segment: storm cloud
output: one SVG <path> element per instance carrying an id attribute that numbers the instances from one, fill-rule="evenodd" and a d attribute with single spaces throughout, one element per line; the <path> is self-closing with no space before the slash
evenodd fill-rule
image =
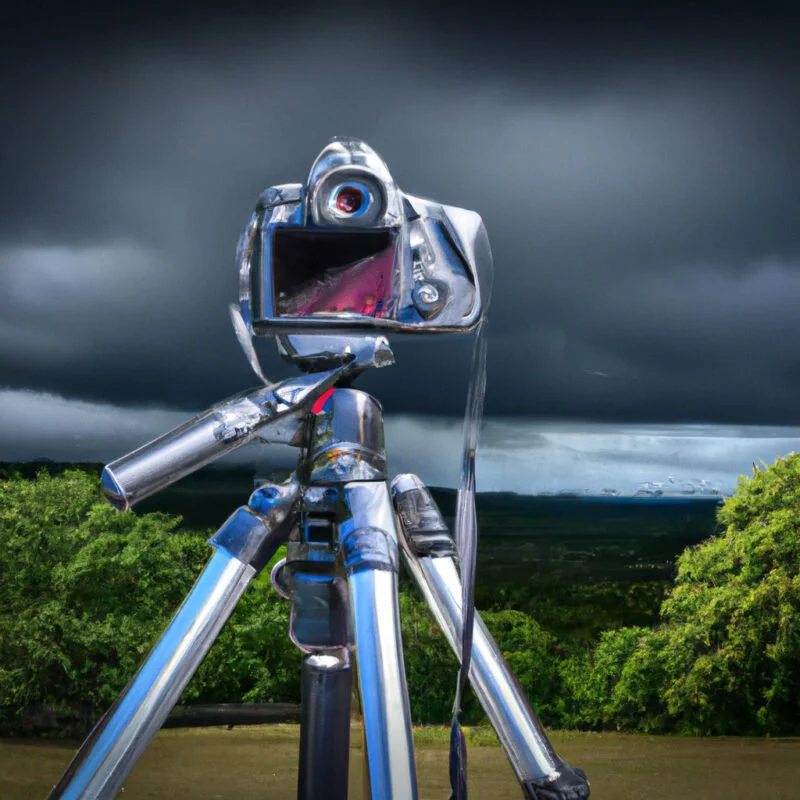
<path id="1" fill-rule="evenodd" d="M 274 183 L 303 180 L 313 159 L 332 135 L 359 135 L 382 154 L 402 189 L 479 211 L 487 224 L 496 264 L 490 319 L 488 416 L 576 421 L 789 425 L 800 423 L 800 145 L 797 57 L 782 37 L 785 21 L 714 20 L 674 17 L 627 29 L 589 17 L 575 21 L 509 17 L 503 8 L 465 11 L 449 22 L 435 11 L 403 5 L 390 12 L 358 13 L 340 6 L 270 15 L 191 18 L 155 15 L 147 25 L 64 19 L 20 16 L 4 56 L 0 210 L 0 385 L 121 409 L 199 409 L 255 382 L 232 334 L 226 306 L 235 296 L 233 250 L 260 190 Z M 360 385 L 380 397 L 388 413 L 448 418 L 463 413 L 470 342 L 446 338 L 396 343 L 397 366 L 365 377 Z M 265 370 L 270 377 L 290 373 L 264 341 Z"/>

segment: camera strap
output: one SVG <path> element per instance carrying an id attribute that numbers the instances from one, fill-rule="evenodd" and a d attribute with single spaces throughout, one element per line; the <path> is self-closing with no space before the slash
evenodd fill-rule
<path id="1" fill-rule="evenodd" d="M 462 585 L 462 620 L 460 650 L 460 664 L 451 724 L 449 767 L 451 790 L 450 800 L 467 800 L 467 759 L 466 742 L 461 723 L 463 697 L 468 683 L 472 652 L 475 609 L 475 587 L 478 534 L 476 503 L 476 456 L 482 420 L 487 382 L 487 336 L 488 312 L 494 279 L 493 263 L 491 257 L 484 262 L 484 271 L 479 277 L 482 298 L 483 314 L 475 335 L 463 427 L 462 462 L 456 509 L 455 537 L 459 558 L 459 568 Z"/>
<path id="2" fill-rule="evenodd" d="M 485 315 L 475 337 L 463 430 L 463 446 L 460 482 L 457 497 L 455 532 L 462 586 L 462 624 L 460 648 L 460 666 L 453 709 L 450 742 L 450 768 L 451 800 L 467 800 L 467 763 L 466 742 L 461 723 L 461 714 L 464 690 L 467 686 L 471 659 L 475 611 L 474 598 L 478 528 L 477 524 L 475 463 L 486 388 L 487 353 L 486 320 Z"/>
<path id="3" fill-rule="evenodd" d="M 258 206 L 251 216 L 246 229 L 241 236 L 236 250 L 236 262 L 238 269 L 239 293 L 239 304 L 229 304 L 229 311 L 235 334 L 240 345 L 253 371 L 265 385 L 269 387 L 275 385 L 264 375 L 252 338 L 250 303 L 250 286 L 253 251 L 259 234 L 262 221 L 262 209 Z"/>

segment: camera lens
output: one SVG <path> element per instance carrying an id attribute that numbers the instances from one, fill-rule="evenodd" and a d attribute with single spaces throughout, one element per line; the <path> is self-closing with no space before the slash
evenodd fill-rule
<path id="1" fill-rule="evenodd" d="M 360 210 L 365 200 L 363 191 L 357 187 L 353 186 L 342 186 L 338 191 L 336 195 L 335 204 L 338 211 L 344 214 L 355 214 Z"/>
<path id="2" fill-rule="evenodd" d="M 339 170 L 326 176 L 311 188 L 310 197 L 311 217 L 315 225 L 329 225 L 346 227 L 371 228 L 379 224 L 387 208 L 386 191 L 380 179 L 364 170 L 349 169 Z"/>
<path id="3" fill-rule="evenodd" d="M 372 225 L 382 211 L 383 202 L 381 189 L 374 181 L 365 177 L 362 181 L 353 179 L 344 181 L 330 182 L 327 186 L 323 185 L 322 194 L 327 197 L 324 214 L 331 221 L 342 223 L 354 223 L 360 225 Z"/>

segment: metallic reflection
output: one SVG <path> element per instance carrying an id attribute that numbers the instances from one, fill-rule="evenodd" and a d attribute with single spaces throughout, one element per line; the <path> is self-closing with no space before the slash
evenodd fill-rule
<path id="1" fill-rule="evenodd" d="M 368 144 L 353 138 L 334 138 L 316 158 L 305 184 L 287 184 L 268 188 L 262 195 L 242 237 L 237 254 L 241 316 L 250 332 L 258 336 L 286 333 L 304 334 L 384 332 L 462 332 L 474 330 L 481 318 L 483 304 L 481 282 L 491 270 L 491 253 L 482 219 L 477 213 L 406 194 L 399 189 L 384 161 Z"/>
<path id="2" fill-rule="evenodd" d="M 474 630 L 472 661 L 469 674 L 471 683 L 505 750 L 521 783 L 545 777 L 557 777 L 560 760 L 551 747 L 539 722 L 480 616 L 476 611 Z M 400 537 L 404 561 L 443 631 L 454 653 L 459 653 L 462 620 L 461 601 L 461 583 L 454 560 L 450 557 L 418 557 L 403 537 Z"/>
<path id="3" fill-rule="evenodd" d="M 256 573 L 253 568 L 220 549 L 215 552 L 168 627 L 108 715 L 103 719 L 79 753 L 63 779 L 50 796 L 51 800 L 110 800 L 115 797 L 129 773 L 163 723 Z"/>
<path id="4" fill-rule="evenodd" d="M 383 800 L 415 800 L 418 796 L 413 746 L 410 709 L 403 656 L 399 611 L 397 535 L 388 487 L 384 482 L 348 484 L 345 488 L 346 501 L 353 518 L 340 526 L 340 535 L 348 569 L 348 583 L 363 712 L 371 797 Z"/>

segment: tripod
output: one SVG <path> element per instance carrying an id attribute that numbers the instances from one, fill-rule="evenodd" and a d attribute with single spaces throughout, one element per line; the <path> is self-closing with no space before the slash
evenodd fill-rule
<path id="1" fill-rule="evenodd" d="M 382 331 L 451 333 L 476 329 L 483 310 L 478 268 L 492 259 L 479 215 L 401 193 L 378 154 L 357 139 L 335 139 L 317 156 L 306 183 L 277 185 L 263 192 L 238 249 L 240 304 L 233 323 L 252 367 L 266 385 L 231 398 L 103 469 L 105 496 L 121 511 L 248 442 L 283 443 L 300 449 L 297 468 L 285 483 L 263 483 L 208 541 L 214 551 L 197 582 L 131 682 L 93 730 L 51 794 L 51 800 L 111 800 L 168 715 L 242 595 L 284 543 L 288 554 L 271 571 L 272 586 L 290 603 L 289 637 L 306 654 L 302 663 L 302 709 L 298 786 L 298 800 L 343 800 L 347 797 L 351 698 L 357 668 L 365 737 L 369 796 L 375 800 L 416 800 L 418 795 L 409 704 L 400 632 L 398 581 L 401 556 L 457 657 L 462 658 L 462 627 L 469 631 L 469 601 L 465 621 L 458 548 L 429 492 L 416 475 L 387 476 L 382 405 L 350 384 L 366 369 L 391 365 L 395 359 Z M 557 756 L 487 628 L 475 614 L 468 677 L 507 754 L 525 796 L 533 800 L 582 800 L 590 795 L 586 777 Z M 307 374 L 272 385 L 264 378 L 249 335 L 277 335 L 281 355 Z"/>
<path id="2" fill-rule="evenodd" d="M 281 546 L 287 544 L 287 555 L 272 571 L 272 583 L 291 604 L 289 637 L 306 653 L 302 667 L 302 714 L 297 798 L 347 798 L 353 659 L 357 658 L 371 797 L 378 799 L 409 800 L 418 796 L 399 619 L 398 580 L 400 555 L 456 654 L 461 627 L 461 588 L 454 542 L 431 495 L 416 475 L 401 475 L 387 482 L 382 409 L 374 397 L 352 388 L 333 388 L 346 373 L 345 367 L 284 382 L 271 392 L 261 389 L 232 399 L 104 469 L 102 478 L 107 497 L 121 510 L 163 486 L 166 477 L 187 474 L 210 460 L 209 444 L 215 441 L 217 457 L 248 437 L 293 444 L 301 449 L 298 469 L 285 484 L 262 484 L 208 541 L 214 552 L 193 588 L 129 685 L 91 733 L 50 797 L 66 799 L 113 798 L 169 713 L 244 592 Z M 526 798 L 588 798 L 586 778 L 557 756 L 485 625 L 476 613 L 470 681 L 507 754 Z M 261 407 L 261 426 L 251 420 L 246 435 L 248 403 Z"/>

